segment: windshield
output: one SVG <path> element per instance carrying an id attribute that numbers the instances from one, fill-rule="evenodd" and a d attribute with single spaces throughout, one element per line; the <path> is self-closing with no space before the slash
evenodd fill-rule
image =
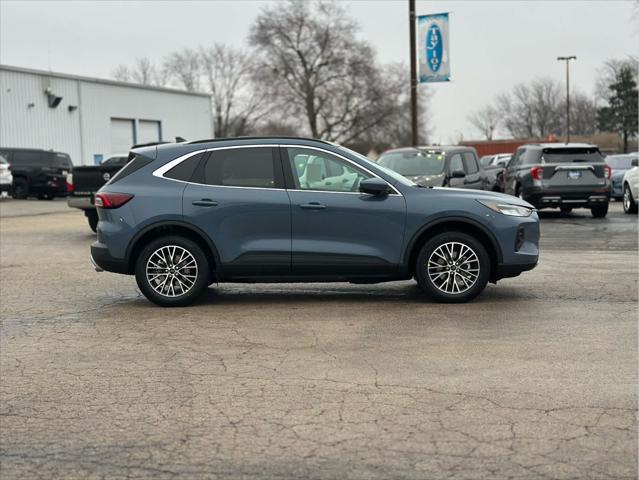
<path id="1" fill-rule="evenodd" d="M 490 165 L 493 159 L 493 157 L 492 155 L 488 155 L 480 158 L 480 165 L 485 168 L 486 167 Z"/>
<path id="2" fill-rule="evenodd" d="M 380 169 L 387 175 L 395 180 L 400 183 L 407 186 L 415 186 L 415 183 L 394 171 L 384 166 L 374 162 L 367 157 L 354 151 L 340 145 L 338 148 L 351 154 L 361 160 L 369 164 L 374 168 Z"/>
<path id="3" fill-rule="evenodd" d="M 632 168 L 632 160 L 637 157 L 631 155 L 615 155 L 611 156 L 607 156 L 605 160 L 608 165 L 613 169 L 626 170 Z"/>
<path id="4" fill-rule="evenodd" d="M 383 154 L 378 161 L 378 164 L 391 169 L 404 176 L 429 176 L 441 174 L 443 171 L 445 163 L 445 156 L 443 152 L 438 152 L 406 151 L 404 152 L 392 152 L 387 154 Z"/>

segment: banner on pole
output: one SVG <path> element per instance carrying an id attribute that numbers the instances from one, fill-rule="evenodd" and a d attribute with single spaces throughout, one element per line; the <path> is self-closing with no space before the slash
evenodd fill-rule
<path id="1" fill-rule="evenodd" d="M 419 83 L 434 82 L 450 81 L 449 31 L 449 13 L 439 13 L 441 14 L 424 15 L 418 17 L 418 26 L 417 47 L 419 63 Z"/>

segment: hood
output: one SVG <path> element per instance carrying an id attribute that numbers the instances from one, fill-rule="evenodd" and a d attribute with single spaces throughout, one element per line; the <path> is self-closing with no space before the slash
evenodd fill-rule
<path id="1" fill-rule="evenodd" d="M 437 175 L 423 176 L 405 176 L 410 180 L 419 185 L 426 186 L 439 187 L 443 185 L 444 181 L 444 174 L 442 173 Z"/>
<path id="2" fill-rule="evenodd" d="M 448 188 L 443 187 L 439 188 L 436 188 L 440 194 L 449 194 L 454 197 L 461 198 L 472 199 L 491 202 L 521 206 L 532 209 L 536 207 L 517 197 L 502 193 L 490 191 L 468 189 Z"/>

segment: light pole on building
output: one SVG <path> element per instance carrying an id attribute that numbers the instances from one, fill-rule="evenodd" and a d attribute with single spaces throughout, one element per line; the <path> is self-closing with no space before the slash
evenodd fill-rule
<path id="1" fill-rule="evenodd" d="M 566 61 L 566 143 L 569 143 L 570 139 L 570 107 L 569 72 L 569 68 L 570 60 L 576 60 L 577 56 L 561 56 L 557 57 L 558 61 Z"/>

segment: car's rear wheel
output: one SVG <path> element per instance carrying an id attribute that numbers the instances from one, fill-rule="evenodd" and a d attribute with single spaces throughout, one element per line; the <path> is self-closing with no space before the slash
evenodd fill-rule
<path id="1" fill-rule="evenodd" d="M 136 280 L 140 289 L 147 299 L 158 305 L 167 307 L 184 306 L 191 304 L 208 286 L 210 274 L 209 263 L 203 250 L 198 244 L 187 238 L 179 236 L 167 236 L 156 239 L 145 246 L 140 253 L 136 261 L 135 270 Z"/>
<path id="2" fill-rule="evenodd" d="M 624 212 L 628 214 L 632 214 L 637 213 L 638 209 L 637 204 L 634 200 L 630 189 L 628 185 L 624 183 L 623 192 L 623 206 Z"/>
<path id="3" fill-rule="evenodd" d="M 29 184 L 25 178 L 17 178 L 13 180 L 12 191 L 12 197 L 15 199 L 25 199 L 28 197 L 30 188 L 29 189 Z"/>
<path id="4" fill-rule="evenodd" d="M 591 213 L 594 218 L 604 218 L 607 214 L 609 206 L 607 202 L 605 205 L 603 205 L 595 206 L 591 207 Z"/>
<path id="5" fill-rule="evenodd" d="M 437 235 L 426 242 L 419 253 L 415 270 L 417 281 L 422 290 L 436 301 L 454 303 L 466 302 L 474 298 L 483 291 L 490 277 L 490 258 L 482 243 L 475 238 L 465 233 L 459 232 L 445 232 Z"/>
<path id="6" fill-rule="evenodd" d="M 87 219 L 89 226 L 93 232 L 97 232 L 97 227 L 99 220 L 99 218 L 96 210 L 92 209 L 90 210 L 85 210 L 85 215 Z"/>

